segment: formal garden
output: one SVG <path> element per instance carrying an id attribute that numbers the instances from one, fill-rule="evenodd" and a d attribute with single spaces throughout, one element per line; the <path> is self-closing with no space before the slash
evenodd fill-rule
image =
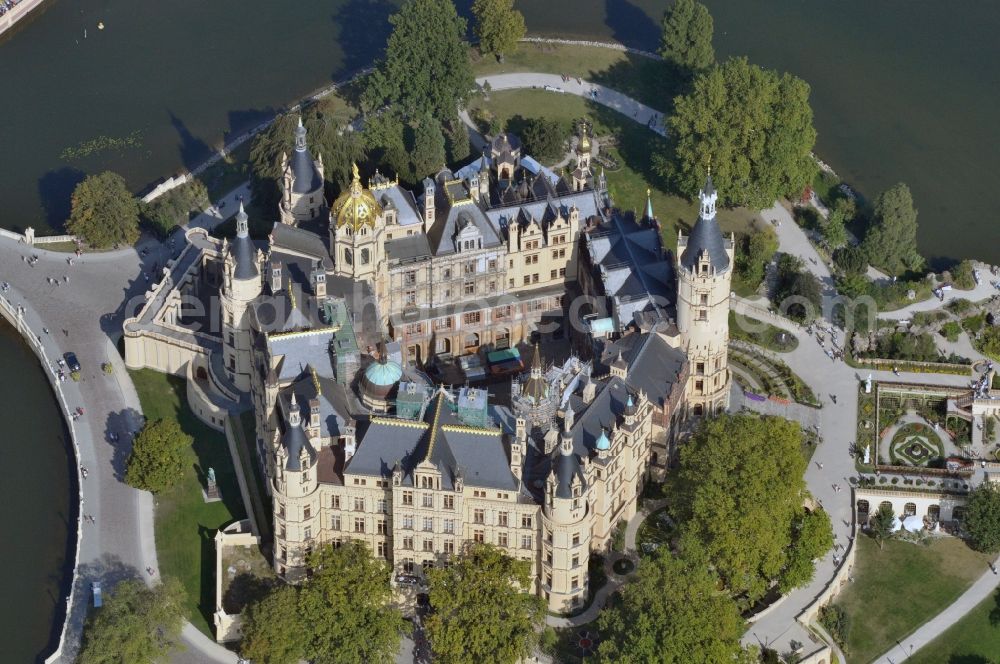
<path id="1" fill-rule="evenodd" d="M 639 527 L 636 537 L 636 546 L 639 553 L 644 556 L 653 555 L 661 546 L 669 546 L 672 538 L 676 533 L 676 526 L 665 507 L 648 515 Z"/>

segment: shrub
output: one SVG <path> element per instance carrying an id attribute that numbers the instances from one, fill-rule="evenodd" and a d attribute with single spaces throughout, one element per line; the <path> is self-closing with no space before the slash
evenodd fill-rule
<path id="1" fill-rule="evenodd" d="M 964 290 L 972 290 L 975 286 L 974 269 L 971 261 L 967 259 L 960 262 L 952 271 L 952 282 L 955 287 Z"/>
<path id="2" fill-rule="evenodd" d="M 850 628 L 850 618 L 845 609 L 839 605 L 833 604 L 821 608 L 819 614 L 819 622 L 841 646 L 843 648 L 846 643 Z"/>
<path id="3" fill-rule="evenodd" d="M 957 341 L 962 329 L 960 323 L 956 321 L 949 321 L 941 327 L 940 333 L 949 341 L 953 342 Z"/>
<path id="4" fill-rule="evenodd" d="M 113 372 L 113 366 L 111 363 L 107 362 L 102 364 L 102 368 L 103 372 L 107 375 L 111 375 Z"/>
<path id="5" fill-rule="evenodd" d="M 69 374 L 72 380 L 77 382 L 81 379 L 81 375 L 79 371 L 73 371 Z"/>

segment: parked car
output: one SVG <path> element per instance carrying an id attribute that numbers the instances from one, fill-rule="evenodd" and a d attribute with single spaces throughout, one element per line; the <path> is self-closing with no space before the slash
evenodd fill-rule
<path id="1" fill-rule="evenodd" d="M 95 608 L 100 608 L 103 603 L 102 590 L 100 582 L 94 581 L 91 585 L 92 592 L 93 596 L 93 604 Z"/>
<path id="2" fill-rule="evenodd" d="M 78 372 L 82 369 L 75 353 L 71 352 L 66 352 L 63 357 L 65 362 L 67 366 L 71 372 Z"/>

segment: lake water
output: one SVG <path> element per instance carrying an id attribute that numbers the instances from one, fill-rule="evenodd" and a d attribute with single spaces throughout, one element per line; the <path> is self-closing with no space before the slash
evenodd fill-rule
<path id="1" fill-rule="evenodd" d="M 84 174 L 109 169 L 121 172 L 138 191 L 159 178 L 196 166 L 218 145 L 312 91 L 368 65 L 383 46 L 398 0 L 172 0 L 52 0 L 0 43 L 0 228 L 58 230 L 68 213 L 70 192 Z M 994 222 L 993 178 L 1000 170 L 1000 124 L 994 119 L 1000 104 L 1000 3 L 972 0 L 958 4 L 916 0 L 907 3 L 864 0 L 706 0 L 716 20 L 715 46 L 720 56 L 746 54 L 756 63 L 793 72 L 810 82 L 819 138 L 817 152 L 854 186 L 869 196 L 900 180 L 910 184 L 920 211 L 920 247 L 928 256 L 977 257 L 1000 263 L 1000 236 Z M 32 468 L 30 473 L 8 473 L 1 490 L 23 499 L 2 501 L 9 511 L 0 587 L 8 588 L 3 644 L 25 642 L 28 656 L 40 650 L 47 636 L 66 537 L 69 485 L 66 454 L 51 395 L 30 354 L 6 333 L 0 335 L 0 374 L 6 377 L 6 418 L 8 466 Z M 533 33 L 558 36 L 610 38 L 655 50 L 664 0 L 551 0 L 518 2 Z M 21 657 L 0 657 L 4 661 L 28 661 Z"/>
<path id="2" fill-rule="evenodd" d="M 0 542 L 0 582 L 4 600 L 0 605 L 0 661 L 26 663 L 33 661 L 57 639 L 61 623 L 56 626 L 54 618 L 62 616 L 62 586 L 68 579 L 66 565 L 72 558 L 68 526 L 75 518 L 75 508 L 70 499 L 71 490 L 70 475 L 75 463 L 67 445 L 68 435 L 49 383 L 41 371 L 36 357 L 13 328 L 0 317 L 0 372 L 6 379 L 0 381 L 0 399 L 4 412 L 0 457 L 4 469 L 0 489 L 0 521 L 5 529 Z"/>

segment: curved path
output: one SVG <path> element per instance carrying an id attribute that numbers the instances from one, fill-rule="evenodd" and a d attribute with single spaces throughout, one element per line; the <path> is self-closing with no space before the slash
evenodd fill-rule
<path id="1" fill-rule="evenodd" d="M 81 256 L 70 267 L 66 261 L 71 254 L 50 251 L 0 239 L 0 280 L 12 285 L 5 297 L 13 304 L 24 306 L 24 324 L 40 337 L 48 359 L 54 360 L 69 350 L 77 354 L 83 369 L 80 383 L 69 380 L 58 384 L 68 408 L 84 407 L 85 414 L 75 422 L 73 428 L 82 466 L 88 468 L 88 477 L 81 480 L 82 514 L 93 516 L 94 523 L 83 523 L 79 532 L 79 564 L 74 582 L 73 600 L 66 625 L 63 655 L 50 661 L 74 661 L 83 624 L 91 599 L 90 582 L 104 579 L 106 588 L 129 575 L 152 581 L 158 576 L 153 522 L 154 501 L 150 493 L 134 490 L 119 480 L 128 450 L 128 432 L 138 429 L 143 419 L 137 394 L 115 346 L 125 315 L 131 314 L 149 284 L 144 277 L 168 258 L 166 246 L 147 238 L 139 246 L 150 250 L 144 258 L 133 248 Z M 236 657 L 187 623 L 182 636 L 187 649 L 172 655 L 175 662 L 236 662 Z M 100 369 L 103 362 L 110 362 L 115 369 L 109 377 Z M 22 257 L 38 256 L 37 265 L 31 266 Z M 109 433 L 120 433 L 119 443 L 110 442 Z M 62 282 L 58 285 L 48 282 L 48 277 Z M 146 571 L 147 566 L 155 572 L 151 577 Z"/>
<path id="2" fill-rule="evenodd" d="M 612 109 L 645 125 L 658 134 L 665 136 L 664 114 L 613 89 L 599 84 L 576 78 L 570 78 L 564 81 L 562 76 L 555 74 L 524 72 L 514 72 L 478 77 L 475 82 L 481 86 L 488 82 L 492 91 L 532 88 L 545 90 L 555 93 L 570 94 L 586 98 Z"/>

